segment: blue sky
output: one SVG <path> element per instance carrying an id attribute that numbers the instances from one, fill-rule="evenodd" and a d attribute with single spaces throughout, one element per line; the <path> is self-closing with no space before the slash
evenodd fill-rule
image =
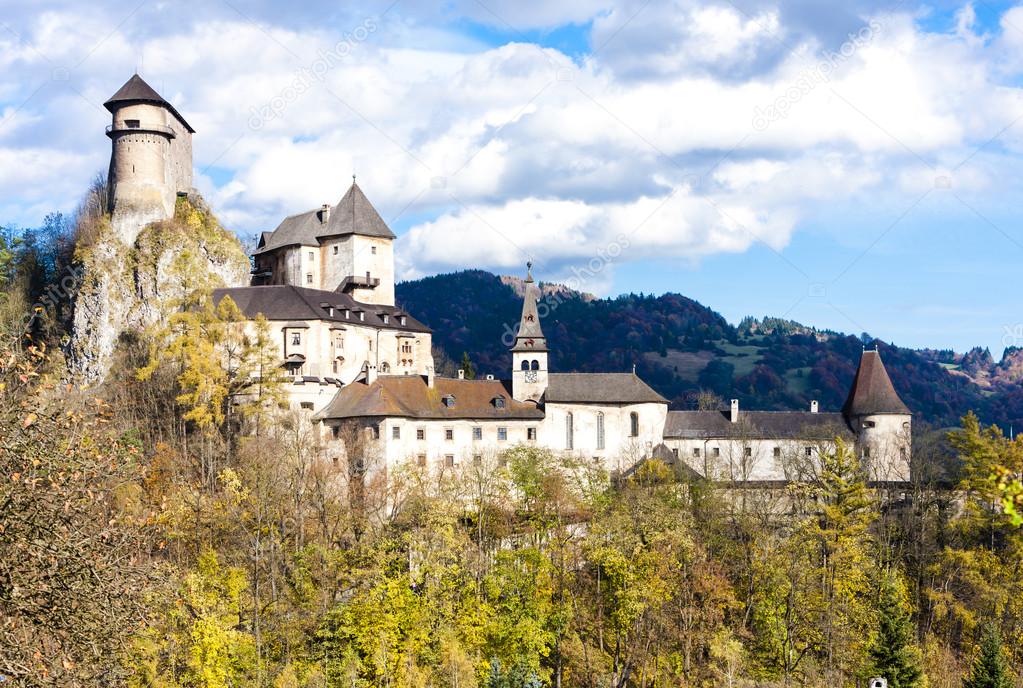
<path id="1" fill-rule="evenodd" d="M 1023 344 L 1023 321 L 1017 284 L 1023 241 L 1019 204 L 1023 119 L 1023 8 L 1010 3 L 771 0 L 588 0 L 559 4 L 529 0 L 370 1 L 356 5 L 317 1 L 282 7 L 271 0 L 137 3 L 7 0 L 0 22 L 0 223 L 34 227 L 51 210 L 70 212 L 93 175 L 105 169 L 109 153 L 102 102 L 136 69 L 195 125 L 196 183 L 226 225 L 244 236 L 274 227 L 283 216 L 341 198 L 353 174 L 396 231 L 399 273 L 405 278 L 472 267 L 517 275 L 533 259 L 539 277 L 601 294 L 681 292 L 737 320 L 746 315 L 784 316 L 823 328 L 871 335 L 906 346 L 963 349 Z"/>

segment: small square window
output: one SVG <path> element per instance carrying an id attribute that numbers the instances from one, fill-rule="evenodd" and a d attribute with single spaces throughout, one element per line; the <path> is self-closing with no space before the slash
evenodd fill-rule
<path id="1" fill-rule="evenodd" d="M 307 273 L 306 278 L 306 283 L 309 284 L 313 284 L 313 274 L 311 273 Z"/>
<path id="2" fill-rule="evenodd" d="M 781 448 L 779 447 L 774 447 L 773 450 L 773 457 L 776 458 L 780 458 L 781 456 Z"/>
<path id="3" fill-rule="evenodd" d="M 808 446 L 806 447 L 805 448 L 805 456 L 810 457 L 812 456 L 812 447 Z"/>
<path id="4" fill-rule="evenodd" d="M 134 119 L 128 119 L 124 121 L 127 128 L 132 128 L 136 129 L 140 128 L 140 120 Z"/>
<path id="5" fill-rule="evenodd" d="M 751 457 L 752 453 L 752 451 L 751 447 L 745 447 L 744 450 L 744 456 L 747 457 Z"/>
<path id="6" fill-rule="evenodd" d="M 720 448 L 716 447 L 712 449 L 712 455 L 715 457 L 720 457 Z"/>
<path id="7" fill-rule="evenodd" d="M 701 449 L 699 448 L 694 448 L 693 451 L 693 457 L 695 458 L 699 458 L 701 454 Z"/>
<path id="8" fill-rule="evenodd" d="M 292 332 L 291 343 L 294 346 L 301 346 L 301 332 Z"/>
<path id="9" fill-rule="evenodd" d="M 527 440 L 531 441 L 535 441 L 537 437 L 537 429 L 534 427 L 528 427 L 527 430 Z"/>
<path id="10" fill-rule="evenodd" d="M 863 451 L 863 457 L 866 458 L 870 458 L 871 456 L 871 450 L 869 447 L 865 447 Z"/>
<path id="11" fill-rule="evenodd" d="M 335 244 L 333 247 L 333 253 L 334 255 L 338 255 L 339 251 L 339 246 Z"/>
<path id="12" fill-rule="evenodd" d="M 416 431 L 416 439 L 421 441 L 425 439 L 425 429 L 423 428 L 417 428 Z"/>
<path id="13" fill-rule="evenodd" d="M 417 457 L 417 462 L 419 467 L 425 467 L 427 462 L 427 458 L 425 454 L 418 454 Z"/>
<path id="14" fill-rule="evenodd" d="M 507 441 L 507 427 L 497 427 L 497 439 L 500 441 Z"/>
<path id="15" fill-rule="evenodd" d="M 474 454 L 473 457 L 473 463 L 478 466 L 482 464 L 482 456 L 479 454 Z"/>
<path id="16" fill-rule="evenodd" d="M 446 428 L 444 432 L 445 432 L 445 440 L 448 441 L 453 441 L 453 429 L 451 428 Z"/>
<path id="17" fill-rule="evenodd" d="M 400 439 L 401 435 L 401 431 L 400 426 L 393 426 L 392 429 L 392 439 Z"/>
<path id="18" fill-rule="evenodd" d="M 455 464 L 455 458 L 453 454 L 446 454 L 445 457 L 445 465 L 448 467 L 453 467 Z"/>
<path id="19" fill-rule="evenodd" d="M 315 259 L 315 254 L 313 251 L 309 251 L 308 253 L 308 257 L 310 261 L 316 260 Z"/>
<path id="20" fill-rule="evenodd" d="M 300 402 L 300 408 L 304 410 L 313 410 L 314 406 L 315 405 L 311 402 Z"/>
<path id="21" fill-rule="evenodd" d="M 331 429 L 332 436 L 335 440 L 339 438 L 340 434 L 340 426 L 332 426 Z"/>
<path id="22" fill-rule="evenodd" d="M 482 440 L 482 428 L 477 426 L 478 427 L 473 427 L 472 432 L 473 440 Z"/>
<path id="23" fill-rule="evenodd" d="M 377 251 L 377 247 L 375 246 L 371 246 L 371 253 L 372 255 L 376 255 Z"/>
<path id="24" fill-rule="evenodd" d="M 677 447 L 672 449 L 673 456 L 676 458 L 678 458 L 679 454 L 679 450 Z"/>

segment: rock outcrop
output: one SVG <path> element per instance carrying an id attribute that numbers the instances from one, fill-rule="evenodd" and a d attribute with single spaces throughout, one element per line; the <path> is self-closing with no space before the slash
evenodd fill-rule
<path id="1" fill-rule="evenodd" d="M 125 227 L 113 227 L 109 215 L 99 219 L 89 245 L 77 247 L 76 257 L 82 267 L 82 282 L 76 297 L 70 338 L 66 350 L 69 373 L 76 382 L 93 383 L 103 381 L 110 369 L 116 350 L 125 337 L 135 335 L 161 322 L 182 304 L 187 296 L 196 290 L 247 285 L 250 264 L 237 238 L 221 226 L 198 194 L 178 198 L 174 218 L 149 223 L 137 229 L 133 243 L 124 243 Z M 125 222 L 126 218 L 118 218 L 118 224 Z"/>

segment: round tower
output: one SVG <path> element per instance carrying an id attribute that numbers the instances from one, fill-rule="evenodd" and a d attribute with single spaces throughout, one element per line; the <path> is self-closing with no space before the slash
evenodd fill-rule
<path id="1" fill-rule="evenodd" d="M 850 393 L 842 410 L 846 419 L 857 438 L 856 444 L 860 455 L 869 469 L 871 479 L 884 482 L 900 482 L 910 480 L 911 424 L 912 420 L 911 411 L 897 395 L 877 350 L 864 350 Z"/>
<path id="2" fill-rule="evenodd" d="M 173 216 L 176 196 L 180 192 L 187 192 L 191 186 L 191 135 L 194 131 L 175 109 L 135 73 L 104 105 L 112 113 L 112 122 L 105 131 L 113 144 L 108 177 L 108 210 L 111 214 L 113 226 L 126 242 L 132 243 L 139 230 L 148 223 Z"/>

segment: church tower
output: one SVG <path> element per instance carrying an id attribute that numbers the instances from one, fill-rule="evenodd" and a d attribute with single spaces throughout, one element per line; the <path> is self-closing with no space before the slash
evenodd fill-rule
<path id="1" fill-rule="evenodd" d="M 112 143 L 108 182 L 109 191 L 108 206 L 114 228 L 124 242 L 133 243 L 139 231 L 148 223 L 173 217 L 177 195 L 186 193 L 192 188 L 192 135 L 195 131 L 172 106 L 136 73 L 103 105 L 112 113 L 112 123 L 105 130 Z"/>
<path id="2" fill-rule="evenodd" d="M 511 349 L 513 359 L 512 394 L 515 399 L 521 401 L 528 400 L 537 402 L 543 397 L 548 385 L 548 351 L 547 344 L 540 325 L 537 305 L 540 295 L 540 290 L 534 282 L 531 272 L 532 263 L 528 263 L 522 314 L 514 345 Z"/>

